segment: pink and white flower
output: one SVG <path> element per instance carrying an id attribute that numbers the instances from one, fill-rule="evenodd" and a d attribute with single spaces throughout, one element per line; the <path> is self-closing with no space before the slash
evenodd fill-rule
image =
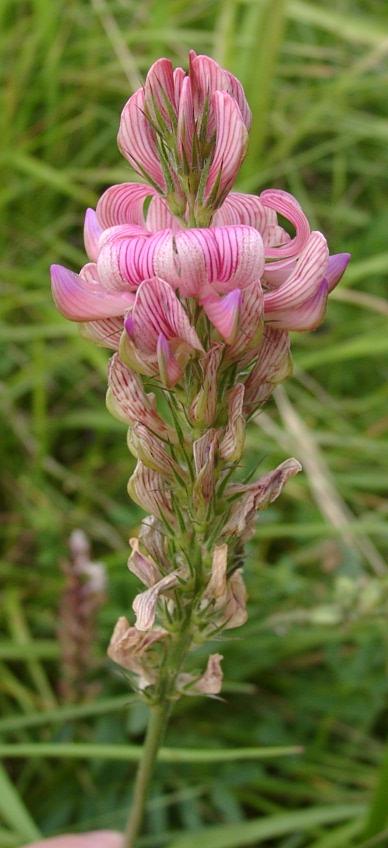
<path id="1" fill-rule="evenodd" d="M 174 69 L 169 59 L 160 59 L 149 69 L 144 86 L 132 95 L 122 111 L 118 140 L 118 147 L 139 175 L 145 176 L 157 190 L 167 196 L 175 193 L 185 208 L 185 178 L 193 188 L 194 180 L 198 204 L 216 208 L 230 189 L 246 152 L 251 115 L 242 87 L 238 80 L 209 57 L 197 55 L 191 50 L 188 76 L 181 67 Z"/>

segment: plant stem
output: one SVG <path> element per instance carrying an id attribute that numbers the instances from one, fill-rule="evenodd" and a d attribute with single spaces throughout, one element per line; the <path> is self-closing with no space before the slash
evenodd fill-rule
<path id="1" fill-rule="evenodd" d="M 146 736 L 144 742 L 142 758 L 139 764 L 136 776 L 132 804 L 125 832 L 123 848 L 134 848 L 141 829 L 148 792 L 158 751 L 163 737 L 170 709 L 170 703 L 166 700 L 163 704 L 159 704 L 150 708 L 150 714 Z"/>

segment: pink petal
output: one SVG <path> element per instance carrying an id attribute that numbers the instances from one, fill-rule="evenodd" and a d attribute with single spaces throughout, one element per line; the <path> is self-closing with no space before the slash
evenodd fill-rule
<path id="1" fill-rule="evenodd" d="M 93 341 L 100 346 L 116 350 L 118 349 L 124 325 L 123 320 L 120 316 L 119 318 L 108 318 L 83 324 L 81 331 L 83 337 Z"/>
<path id="2" fill-rule="evenodd" d="M 277 310 L 272 313 L 265 312 L 265 321 L 270 322 L 272 326 L 281 329 L 286 329 L 290 331 L 308 331 L 316 329 L 320 324 L 325 316 L 328 291 L 328 286 L 327 281 L 323 278 L 316 292 L 307 300 L 291 309 Z"/>
<path id="3" fill-rule="evenodd" d="M 143 89 L 139 89 L 129 98 L 122 111 L 118 136 L 118 146 L 123 155 L 127 158 L 134 170 L 142 176 L 147 175 L 163 192 L 167 189 L 157 153 L 155 134 L 145 114 L 145 97 Z"/>
<path id="4" fill-rule="evenodd" d="M 98 252 L 98 246 L 99 238 L 102 232 L 102 228 L 98 220 L 95 210 L 88 208 L 85 215 L 84 226 L 84 241 L 86 252 L 90 260 L 95 261 L 97 260 Z"/>
<path id="5" fill-rule="evenodd" d="M 226 351 L 226 355 L 229 361 L 238 361 L 246 356 L 248 363 L 252 358 L 254 349 L 257 347 L 261 336 L 263 325 L 263 294 L 260 282 L 256 282 L 249 287 L 243 290 L 240 310 L 239 323 L 239 327 L 236 340 Z"/>
<path id="6" fill-rule="evenodd" d="M 269 397 L 275 385 L 282 380 L 289 374 L 291 369 L 290 350 L 290 341 L 288 332 L 276 329 L 266 323 L 262 344 L 259 348 L 257 362 L 245 383 L 244 407 L 248 415 L 258 405 Z"/>
<path id="7" fill-rule="evenodd" d="M 171 126 L 171 120 L 169 112 L 166 105 L 167 100 L 170 104 L 172 109 L 175 110 L 175 88 L 172 62 L 166 58 L 161 58 L 156 61 L 148 71 L 144 88 L 144 95 L 147 113 L 150 114 L 156 124 L 158 125 L 157 111 L 163 117 L 169 127 Z"/>
<path id="8" fill-rule="evenodd" d="M 208 504 L 213 496 L 216 479 L 214 470 L 215 462 L 215 457 L 218 441 L 218 433 L 215 429 L 211 428 L 193 443 L 193 452 L 196 475 L 197 475 L 193 490 L 193 497 L 195 505 L 199 510 L 203 504 Z"/>
<path id="9" fill-rule="evenodd" d="M 174 92 L 174 98 L 176 106 L 178 109 L 180 95 L 182 88 L 183 82 L 186 76 L 186 73 L 182 67 L 178 67 L 173 70 Z"/>
<path id="10" fill-rule="evenodd" d="M 214 213 L 212 224 L 215 226 L 239 224 L 251 226 L 259 231 L 263 239 L 264 245 L 268 244 L 268 239 L 277 223 L 277 219 L 276 212 L 263 204 L 257 196 L 236 192 L 230 192 L 221 207 Z"/>
<path id="11" fill-rule="evenodd" d="M 169 488 L 164 477 L 153 470 L 147 467 L 140 461 L 138 461 L 135 469 L 128 483 L 128 491 L 129 497 L 143 509 L 160 519 L 166 518 L 171 521 L 175 521 L 171 507 L 171 497 Z"/>
<path id="12" fill-rule="evenodd" d="M 228 520 L 223 531 L 224 536 L 232 536 L 241 537 L 245 540 L 249 537 L 253 529 L 253 524 L 256 511 L 265 509 L 277 499 L 288 479 L 301 471 L 302 467 L 296 459 L 290 458 L 252 484 L 234 484 L 227 488 L 227 493 L 234 496 L 241 495 L 241 497 L 233 501 Z"/>
<path id="13" fill-rule="evenodd" d="M 132 607 L 136 615 L 136 629 L 140 631 L 147 631 L 151 629 L 155 621 L 157 603 L 161 594 L 177 586 L 179 582 L 178 576 L 178 572 L 174 571 L 164 577 L 152 587 L 138 595 L 133 602 Z"/>
<path id="14" fill-rule="evenodd" d="M 195 130 L 194 109 L 192 93 L 191 81 L 189 77 L 185 77 L 182 83 L 179 102 L 177 133 L 177 147 L 180 157 L 185 157 L 188 164 L 192 163 L 192 143 Z"/>
<path id="15" fill-rule="evenodd" d="M 277 289 L 285 282 L 296 267 L 298 261 L 296 257 L 266 263 L 262 281 L 265 286 L 272 289 Z"/>
<path id="16" fill-rule="evenodd" d="M 168 340 L 176 339 L 187 343 L 189 347 L 199 351 L 204 350 L 194 329 L 191 325 L 186 313 L 170 285 L 158 277 L 154 277 L 143 282 L 138 288 L 132 313 L 133 327 L 133 336 L 135 340 L 143 350 L 150 353 L 155 351 L 158 339 L 161 334 Z"/>
<path id="17" fill-rule="evenodd" d="M 158 582 L 161 578 L 161 574 L 155 562 L 141 553 L 138 538 L 131 538 L 129 541 L 132 551 L 128 561 L 128 569 L 143 582 L 146 586 L 150 587 Z"/>
<path id="18" fill-rule="evenodd" d="M 325 276 L 327 280 L 329 288 L 329 292 L 332 291 L 341 279 L 348 265 L 351 258 L 351 253 L 338 253 L 340 254 L 335 254 L 329 257 L 327 270 L 326 271 Z"/>
<path id="19" fill-rule="evenodd" d="M 140 422 L 149 428 L 151 432 L 157 433 L 165 438 L 169 437 L 168 427 L 164 423 L 156 411 L 152 397 L 144 392 L 142 385 L 137 375 L 127 368 L 116 353 L 109 361 L 107 405 L 111 413 L 120 420 L 128 424 L 134 424 Z"/>
<path id="20" fill-rule="evenodd" d="M 296 230 L 296 234 L 294 238 L 290 239 L 285 245 L 276 247 L 266 247 L 266 257 L 271 258 L 283 258 L 297 255 L 305 246 L 310 234 L 310 227 L 307 219 L 300 207 L 295 198 L 287 192 L 275 189 L 269 189 L 261 192 L 260 199 L 263 204 L 289 220 Z"/>
<path id="21" fill-rule="evenodd" d="M 209 657 L 205 672 L 198 678 L 189 673 L 183 673 L 178 676 L 177 683 L 178 689 L 181 689 L 187 695 L 204 695 L 213 696 L 219 694 L 222 688 L 223 676 L 221 665 L 224 656 L 220 654 L 212 654 Z"/>
<path id="22" fill-rule="evenodd" d="M 105 191 L 98 202 L 96 212 L 99 221 L 103 229 L 122 224 L 135 224 L 145 227 L 144 206 L 146 198 L 157 196 L 155 190 L 150 186 L 137 183 L 123 183 L 112 186 Z"/>
<path id="23" fill-rule="evenodd" d="M 189 57 L 190 65 L 190 78 L 192 82 L 196 115 L 197 118 L 203 108 L 206 97 L 210 98 L 213 93 L 217 91 L 229 93 L 239 107 L 240 114 L 248 130 L 251 122 L 251 113 L 241 84 L 232 74 L 225 70 L 213 59 L 205 55 L 196 55 L 194 51 L 190 51 Z"/>
<path id="24" fill-rule="evenodd" d="M 240 569 L 233 572 L 228 581 L 227 586 L 227 594 L 224 612 L 225 621 L 223 625 L 223 629 L 232 629 L 242 626 L 248 620 L 248 614 L 246 606 L 247 598 L 247 592 L 241 571 Z"/>
<path id="25" fill-rule="evenodd" d="M 231 96 L 222 91 L 214 91 L 211 100 L 211 107 L 213 111 L 216 129 L 216 141 L 213 158 L 205 188 L 205 200 L 208 199 L 216 182 L 221 174 L 217 199 L 224 198 L 234 182 L 247 150 L 248 140 L 248 133 L 238 106 Z"/>
<path id="26" fill-rule="evenodd" d="M 243 451 L 245 436 L 245 420 L 243 411 L 245 386 L 241 383 L 237 383 L 234 388 L 230 391 L 228 399 L 228 424 L 221 442 L 219 449 L 220 456 L 225 460 L 229 462 L 235 462 L 239 460 Z"/>
<path id="27" fill-rule="evenodd" d="M 317 291 L 327 268 L 328 260 L 328 249 L 326 240 L 320 232 L 312 232 L 309 238 L 307 244 L 300 257 L 294 270 L 285 282 L 276 290 L 265 293 L 264 302 L 266 319 L 270 320 L 276 318 L 276 314 L 279 310 L 283 311 L 298 306 L 314 295 Z"/>
<path id="28" fill-rule="evenodd" d="M 174 229 L 172 230 L 180 229 L 180 226 L 169 210 L 164 199 L 156 195 L 152 199 L 148 208 L 146 219 L 146 226 L 149 231 L 154 232 L 161 230 Z"/>
<path id="29" fill-rule="evenodd" d="M 101 281 L 108 290 L 124 290 L 131 286 L 134 290 L 145 279 L 155 275 L 154 257 L 160 242 L 165 241 L 166 237 L 165 231 L 152 234 L 134 227 L 121 225 L 106 230 L 101 238 L 98 262 L 98 273 Z"/>
<path id="30" fill-rule="evenodd" d="M 228 545 L 224 543 L 215 547 L 213 553 L 212 559 L 211 576 L 203 595 L 203 599 L 212 602 L 217 601 L 225 596 L 226 591 L 227 573 Z"/>
<path id="31" fill-rule="evenodd" d="M 202 299 L 213 292 L 225 294 L 237 288 L 243 289 L 261 277 L 264 265 L 264 253 L 262 240 L 260 234 L 250 226 L 225 226 L 206 229 L 197 228 L 176 233 L 168 260 L 170 265 L 160 266 L 160 272 L 186 296 L 200 295 Z M 174 262 L 175 275 L 170 278 L 170 269 Z"/>
<path id="32" fill-rule="evenodd" d="M 201 388 L 197 396 L 195 397 L 190 409 L 190 417 L 196 423 L 209 425 L 212 424 L 217 412 L 217 394 L 218 390 L 217 379 L 217 373 L 223 356 L 224 348 L 224 344 L 214 344 L 200 360 L 200 365 L 203 377 L 201 384 Z"/>
<path id="33" fill-rule="evenodd" d="M 160 376 L 163 384 L 167 387 L 172 388 L 180 379 L 182 375 L 182 369 L 172 351 L 169 343 L 163 333 L 160 333 L 157 340 L 157 346 L 156 351 Z"/>
<path id="34" fill-rule="evenodd" d="M 239 322 L 239 313 L 241 301 L 241 290 L 236 289 L 223 297 L 220 297 L 211 295 L 203 299 L 202 304 L 204 311 L 213 325 L 228 344 L 232 344 L 235 339 Z"/>
<path id="35" fill-rule="evenodd" d="M 112 294 L 106 291 L 98 281 L 90 282 L 62 266 L 54 264 L 51 269 L 52 292 L 54 300 L 59 311 L 72 321 L 91 321 L 123 315 L 128 308 L 133 303 L 134 297 L 129 291 Z"/>

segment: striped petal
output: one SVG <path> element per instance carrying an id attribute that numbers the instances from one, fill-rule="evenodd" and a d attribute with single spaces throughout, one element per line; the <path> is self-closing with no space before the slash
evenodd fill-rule
<path id="1" fill-rule="evenodd" d="M 158 363 L 160 377 L 162 382 L 165 387 L 172 388 L 180 379 L 183 373 L 183 369 L 180 365 L 172 350 L 169 342 L 166 338 L 163 333 L 160 333 L 157 340 L 156 354 Z"/>
<path id="2" fill-rule="evenodd" d="M 212 205 L 216 206 L 223 200 L 233 184 L 246 154 L 248 142 L 248 132 L 242 119 L 239 107 L 230 95 L 222 91 L 214 91 L 211 100 L 211 106 L 214 116 L 216 131 L 216 139 L 213 158 L 206 183 L 204 196 L 206 201 L 212 201 Z"/>
<path id="3" fill-rule="evenodd" d="M 257 196 L 236 192 L 230 192 L 221 206 L 214 214 L 212 222 L 213 226 L 234 225 L 238 224 L 251 226 L 259 231 L 262 237 L 265 246 L 268 242 L 273 230 L 277 223 L 277 219 L 276 212 L 269 207 L 264 205 L 261 200 Z"/>
<path id="4" fill-rule="evenodd" d="M 184 472 L 179 468 L 178 464 L 174 462 L 165 446 L 165 443 L 146 426 L 142 423 L 138 422 L 129 430 L 128 437 L 128 446 L 132 453 L 148 467 L 166 477 L 171 478 L 178 475 L 181 479 Z"/>
<path id="5" fill-rule="evenodd" d="M 164 477 L 146 466 L 139 460 L 135 469 L 128 483 L 128 491 L 129 497 L 143 509 L 160 519 L 174 520 L 171 505 L 171 499 L 170 492 Z"/>
<path id="6" fill-rule="evenodd" d="M 286 241 L 285 245 L 270 247 L 266 246 L 266 257 L 279 259 L 298 255 L 305 246 L 310 234 L 310 227 L 307 219 L 295 198 L 290 194 L 282 190 L 273 189 L 269 189 L 261 192 L 260 199 L 263 204 L 289 220 L 294 227 L 296 231 L 295 237 Z"/>
<path id="7" fill-rule="evenodd" d="M 194 400 L 190 409 L 190 417 L 196 423 L 210 425 L 213 423 L 217 410 L 217 393 L 218 389 L 217 380 L 217 374 L 222 358 L 224 350 L 224 345 L 220 344 L 214 344 L 204 356 L 200 358 L 200 364 L 203 377 L 200 391 Z"/>
<path id="8" fill-rule="evenodd" d="M 206 98 L 210 98 L 213 93 L 217 91 L 222 92 L 227 92 L 237 103 L 242 118 L 248 130 L 251 122 L 251 112 L 245 96 L 243 88 L 239 80 L 230 73 L 221 67 L 215 60 L 208 56 L 204 55 L 198 55 L 192 50 L 189 55 L 190 77 L 192 83 L 196 116 L 198 116 L 202 111 Z"/>
<path id="9" fill-rule="evenodd" d="M 320 232 L 312 232 L 294 270 L 288 278 L 278 289 L 265 293 L 264 300 L 265 315 L 268 320 L 276 319 L 276 313 L 297 307 L 316 294 L 319 288 L 326 271 L 328 262 L 328 249 L 326 240 Z"/>
<path id="10" fill-rule="evenodd" d="M 141 282 L 155 274 L 155 254 L 160 243 L 165 241 L 167 235 L 164 231 L 153 234 L 136 228 L 136 225 L 119 225 L 105 231 L 100 241 L 100 248 L 97 265 L 99 278 L 106 288 L 113 291 L 131 288 L 135 290 Z"/>
<path id="11" fill-rule="evenodd" d="M 135 183 L 124 183 L 111 186 L 105 191 L 98 202 L 96 210 L 97 217 L 101 227 L 105 229 L 116 225 L 125 224 L 134 224 L 145 227 L 144 203 L 146 199 L 154 197 L 156 193 L 152 187 L 143 184 Z"/>
<path id="12" fill-rule="evenodd" d="M 212 498 L 214 493 L 215 481 L 214 466 L 215 468 L 215 457 L 218 441 L 218 432 L 214 429 L 209 429 L 204 435 L 194 442 L 193 447 L 193 452 L 196 475 L 196 478 L 193 489 L 193 499 L 199 508 L 204 504 L 208 504 Z"/>
<path id="13" fill-rule="evenodd" d="M 177 136 L 176 140 L 178 153 L 190 165 L 192 161 L 193 143 L 193 139 L 195 131 L 194 108 L 191 80 L 186 76 L 182 83 L 179 100 L 177 132 Z"/>
<path id="14" fill-rule="evenodd" d="M 157 604 L 160 596 L 178 585 L 179 581 L 179 575 L 178 571 L 174 571 L 164 577 L 157 583 L 150 588 L 138 595 L 133 602 L 132 607 L 136 615 L 136 628 L 140 631 L 146 631 L 151 630 L 155 621 Z"/>
<path id="15" fill-rule="evenodd" d="M 233 344 L 235 339 L 239 323 L 239 313 L 242 295 L 241 290 L 236 289 L 223 297 L 209 295 L 202 300 L 202 305 L 206 315 L 225 341 L 229 344 Z"/>
<path id="16" fill-rule="evenodd" d="M 170 285 L 158 277 L 154 277 L 145 281 L 139 286 L 131 316 L 132 321 L 131 332 L 132 337 L 141 350 L 147 353 L 156 353 L 157 342 L 161 334 L 169 341 L 185 342 L 188 347 L 202 352 L 203 348 L 194 329 L 191 325 L 186 313 Z"/>
<path id="17" fill-rule="evenodd" d="M 155 134 L 146 115 L 145 97 L 143 87 L 130 97 L 122 110 L 118 138 L 118 146 L 121 152 L 128 160 L 134 170 L 142 176 L 145 176 L 164 192 L 166 188 L 165 182 L 157 151 Z"/>
<path id="18" fill-rule="evenodd" d="M 74 321 L 93 321 L 103 318 L 108 318 L 123 315 L 134 300 L 134 296 L 129 291 L 123 292 L 110 293 L 97 281 L 90 281 L 60 265 L 52 265 L 51 270 L 52 294 L 57 307 L 64 316 Z"/>
<path id="19" fill-rule="evenodd" d="M 229 361 L 241 361 L 246 358 L 248 363 L 252 358 L 253 353 L 259 343 L 263 329 L 263 305 L 264 303 L 263 294 L 260 282 L 255 282 L 249 288 L 243 289 L 240 309 L 239 324 L 236 341 L 226 349 L 226 356 Z"/>
<path id="20" fill-rule="evenodd" d="M 245 386 L 238 382 L 230 392 L 228 399 L 228 424 L 219 447 L 220 456 L 226 461 L 231 462 L 237 462 L 241 457 L 244 445 L 245 437 L 245 419 L 243 411 Z"/>
<path id="21" fill-rule="evenodd" d="M 156 411 L 154 397 L 145 393 L 137 375 L 127 368 L 116 353 L 110 360 L 108 374 L 108 391 L 106 400 L 109 411 L 117 418 L 127 424 L 135 424 L 139 421 L 152 432 L 160 435 L 164 438 L 169 438 L 169 430 Z"/>
<path id="22" fill-rule="evenodd" d="M 154 232 L 161 230 L 171 229 L 174 231 L 180 229 L 180 225 L 170 212 L 163 198 L 162 198 L 157 195 L 151 199 L 146 216 L 146 226 L 149 231 Z"/>
<path id="23" fill-rule="evenodd" d="M 228 520 L 223 531 L 224 536 L 234 536 L 246 540 L 252 531 L 254 518 L 256 511 L 265 509 L 279 496 L 288 479 L 301 471 L 302 467 L 296 459 L 292 458 L 287 460 L 252 484 L 234 484 L 228 487 L 227 494 L 231 496 L 241 495 L 240 499 L 235 499 L 232 505 Z"/>
<path id="24" fill-rule="evenodd" d="M 161 117 L 172 130 L 171 116 L 171 112 L 176 112 L 175 103 L 175 88 L 172 62 L 166 58 L 159 58 L 151 67 L 148 71 L 144 87 L 144 95 L 146 107 L 146 112 L 157 126 Z"/>
<path id="25" fill-rule="evenodd" d="M 274 327 L 291 331 L 310 331 L 316 329 L 321 323 L 325 316 L 328 292 L 328 286 L 327 282 L 324 278 L 320 284 L 318 290 L 309 298 L 304 302 L 291 309 L 279 310 L 272 313 L 265 314 L 265 320 L 269 322 Z"/>
<path id="26" fill-rule="evenodd" d="M 258 358 L 256 363 L 245 383 L 244 409 L 248 415 L 259 405 L 267 400 L 276 385 L 288 376 L 291 371 L 290 342 L 288 331 L 276 329 L 267 324 L 265 328 L 262 343 L 258 352 Z"/>
<path id="27" fill-rule="evenodd" d="M 91 322 L 83 323 L 81 330 L 81 334 L 83 337 L 93 341 L 98 345 L 109 349 L 118 350 L 123 329 L 123 320 L 120 316 L 119 318 L 109 318 Z"/>
<path id="28" fill-rule="evenodd" d="M 103 229 L 100 224 L 95 210 L 91 208 L 88 208 L 85 214 L 84 227 L 84 239 L 85 249 L 89 259 L 93 262 L 97 261 L 99 239 Z"/>
<path id="29" fill-rule="evenodd" d="M 131 547 L 131 554 L 128 560 L 128 568 L 142 583 L 148 587 L 155 585 L 161 578 L 161 574 L 159 569 L 155 562 L 151 558 L 144 555 L 140 550 L 139 538 L 130 538 L 129 543 Z"/>

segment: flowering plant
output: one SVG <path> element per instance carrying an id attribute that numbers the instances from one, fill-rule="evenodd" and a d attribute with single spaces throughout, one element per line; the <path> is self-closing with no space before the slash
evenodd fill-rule
<path id="1" fill-rule="evenodd" d="M 289 331 L 315 330 L 324 317 L 328 293 L 338 282 L 349 262 L 349 254 L 329 255 L 326 239 L 320 232 L 313 232 L 295 197 L 280 189 L 267 189 L 257 196 L 230 191 L 246 153 L 251 114 L 240 82 L 210 58 L 190 53 L 188 74 L 162 58 L 151 67 L 143 87 L 132 95 L 122 111 L 118 140 L 120 150 L 145 183 L 124 183 L 107 189 L 94 209 L 85 215 L 85 245 L 89 261 L 78 274 L 60 266 L 52 267 L 52 291 L 59 310 L 69 319 L 80 322 L 86 337 L 115 351 L 109 365 L 107 404 L 110 412 L 128 425 L 128 447 L 138 461 L 127 488 L 131 498 L 147 512 L 138 537 L 131 539 L 128 566 L 144 586 L 133 602 L 134 622 L 119 618 L 107 653 L 126 671 L 129 681 L 150 706 L 151 716 L 126 834 L 126 846 L 134 846 L 141 827 L 146 793 L 157 751 L 174 701 L 184 695 L 218 695 L 222 687 L 221 653 L 211 653 L 205 668 L 198 669 L 192 659 L 196 649 L 228 629 L 240 627 L 246 620 L 246 594 L 242 571 L 245 543 L 253 533 L 256 513 L 275 501 L 288 479 L 302 469 L 297 459 L 289 459 L 256 481 L 232 479 L 241 463 L 247 420 L 265 404 L 276 385 L 291 372 Z"/>

